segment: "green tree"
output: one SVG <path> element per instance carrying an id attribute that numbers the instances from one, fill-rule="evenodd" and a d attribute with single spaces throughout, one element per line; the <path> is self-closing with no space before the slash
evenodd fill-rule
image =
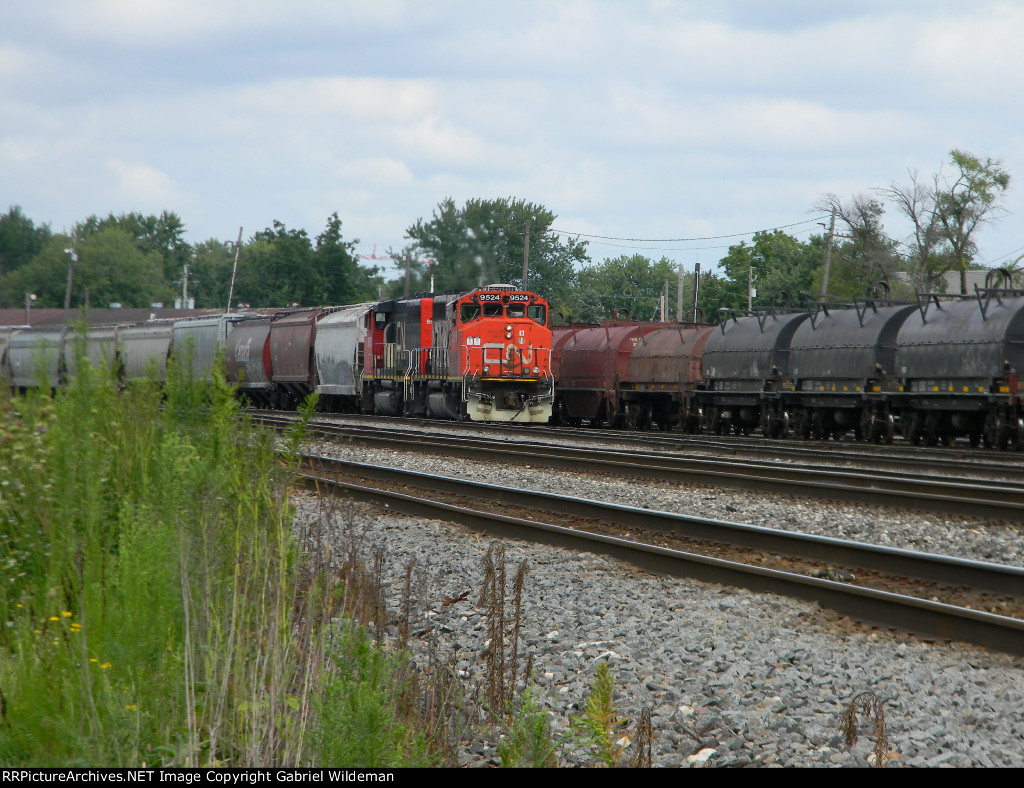
<path id="1" fill-rule="evenodd" d="M 325 229 L 316 239 L 315 248 L 305 230 L 291 230 L 275 219 L 272 227 L 256 233 L 249 245 L 243 248 L 236 281 L 236 301 L 265 306 L 348 304 L 375 298 L 383 280 L 376 267 L 368 268 L 359 264 L 353 249 L 358 241 L 345 241 L 342 236 L 340 220 L 336 213 L 329 217 Z"/>
<path id="2" fill-rule="evenodd" d="M 982 159 L 964 151 L 955 149 L 950 152 L 950 159 L 956 171 L 951 179 L 941 175 L 936 178 L 935 200 L 939 219 L 942 225 L 956 269 L 960 271 L 961 293 L 967 293 L 966 273 L 977 251 L 975 233 L 983 226 L 994 221 L 1004 211 L 999 202 L 1009 187 L 1010 175 L 1002 168 L 1001 163 L 990 158 Z"/>
<path id="3" fill-rule="evenodd" d="M 754 286 L 758 293 L 757 303 L 768 303 L 776 292 L 787 292 L 795 302 L 803 291 L 810 291 L 814 286 L 816 274 L 820 285 L 820 270 L 823 264 L 825 241 L 822 236 L 813 236 L 806 244 L 779 230 L 769 232 L 760 232 L 754 235 L 751 244 L 743 242 L 730 248 L 719 264 L 734 287 L 729 287 L 730 301 L 736 300 L 730 296 L 739 295 L 739 306 L 746 306 L 749 272 L 753 272 Z"/>
<path id="4" fill-rule="evenodd" d="M 84 238 L 108 228 L 115 227 L 127 233 L 135 242 L 143 255 L 154 252 L 160 255 L 164 278 L 169 282 L 177 281 L 183 275 L 183 266 L 191 261 L 193 249 L 184 239 L 185 224 L 174 212 L 164 211 L 158 216 L 133 212 L 116 216 L 112 213 L 102 219 L 94 215 L 75 226 L 78 238 Z"/>
<path id="5" fill-rule="evenodd" d="M 380 271 L 376 266 L 369 267 L 361 265 L 354 250 L 358 241 L 344 242 L 341 231 L 342 224 L 336 212 L 328 218 L 326 229 L 316 238 L 315 262 L 316 280 L 313 299 L 322 304 L 352 304 L 377 298 L 379 288 L 383 281 Z"/>
<path id="6" fill-rule="evenodd" d="M 887 235 L 882 220 L 885 210 L 884 204 L 879 200 L 860 195 L 845 203 L 834 194 L 829 193 L 822 196 L 814 206 L 817 210 L 830 211 L 834 209 L 847 238 L 845 242 L 834 247 L 827 289 L 830 294 L 841 297 L 863 296 L 872 283 L 879 281 L 895 282 L 897 272 L 905 270 L 905 262 L 899 253 L 897 242 Z"/>
<path id="7" fill-rule="evenodd" d="M 194 245 L 194 256 L 190 265 L 189 280 L 189 296 L 195 299 L 195 305 L 199 308 L 224 308 L 227 303 L 235 252 L 233 243 L 225 242 L 215 239 L 209 239 Z M 180 294 L 180 278 L 174 291 Z"/>
<path id="8" fill-rule="evenodd" d="M 602 307 L 596 316 L 592 308 L 588 308 L 588 319 L 610 319 L 614 314 L 616 309 L 627 308 L 635 320 L 651 320 L 655 318 L 663 291 L 665 280 L 669 280 L 669 293 L 674 294 L 678 277 L 677 266 L 665 257 L 656 262 L 642 255 L 635 254 L 606 259 L 600 263 L 582 268 L 578 276 L 581 291 L 591 293 L 587 298 L 590 302 L 596 297 Z"/>
<path id="9" fill-rule="evenodd" d="M 419 220 L 407 229 L 406 235 L 413 243 L 403 253 L 417 260 L 430 259 L 429 271 L 420 266 L 416 272 L 421 284 L 432 275 L 437 290 L 466 289 L 497 281 L 521 286 L 526 231 L 529 226 L 529 273 L 528 288 L 547 297 L 555 309 L 562 309 L 571 297 L 575 284 L 575 266 L 587 260 L 586 243 L 571 239 L 564 242 L 549 232 L 556 215 L 542 206 L 511 198 L 490 200 L 471 199 L 460 209 L 450 197 L 438 205 L 429 221 Z"/>
<path id="10" fill-rule="evenodd" d="M 313 306 L 312 285 L 314 277 L 314 252 L 312 244 L 305 230 L 290 230 L 281 222 L 274 220 L 272 227 L 255 233 L 249 244 L 243 247 L 237 272 L 235 290 L 237 300 L 259 306 L 284 306 L 294 303 Z"/>
<path id="11" fill-rule="evenodd" d="M 133 238 L 117 227 L 109 226 L 92 233 L 78 241 L 79 259 L 74 271 L 71 305 L 76 309 L 83 306 L 104 307 L 115 302 L 127 307 L 145 307 L 154 302 L 167 302 L 173 294 L 163 275 L 160 256 L 155 251 L 145 254 L 139 250 Z M 59 308 L 63 306 L 68 274 L 68 257 L 64 250 L 71 244 L 68 236 L 58 235 L 52 237 L 33 261 L 5 277 L 0 285 L 3 302 L 19 307 L 26 292 L 36 293 L 39 307 Z"/>
<path id="12" fill-rule="evenodd" d="M 19 206 L 12 206 L 5 215 L 0 216 L 0 277 L 27 264 L 42 250 L 52 234 L 48 225 L 35 226 L 32 220 L 25 216 Z"/>

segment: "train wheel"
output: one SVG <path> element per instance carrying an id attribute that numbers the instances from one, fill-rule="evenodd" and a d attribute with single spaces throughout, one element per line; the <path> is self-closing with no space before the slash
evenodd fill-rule
<path id="1" fill-rule="evenodd" d="M 804 440 L 808 439 L 810 435 L 810 420 L 808 412 L 802 408 L 796 412 L 794 419 L 794 434 L 796 438 Z"/>
<path id="2" fill-rule="evenodd" d="M 1001 436 L 1004 431 L 1001 419 L 992 413 L 989 413 L 986 418 L 983 434 L 983 443 L 985 448 L 996 448 L 1000 447 Z"/>
<path id="3" fill-rule="evenodd" d="M 1024 447 L 1024 419 L 1019 418 L 1017 421 L 1012 442 L 1014 450 L 1021 451 Z"/>
<path id="4" fill-rule="evenodd" d="M 924 428 L 924 439 L 925 445 L 930 447 L 938 444 L 938 414 L 930 413 L 925 417 Z"/>
<path id="5" fill-rule="evenodd" d="M 921 441 L 923 434 L 923 428 L 921 415 L 915 412 L 909 415 L 906 433 L 907 440 L 914 445 L 918 445 Z"/>
<path id="6" fill-rule="evenodd" d="M 890 444 L 893 442 L 895 434 L 895 420 L 892 414 L 888 414 L 884 430 L 884 439 L 886 444 Z"/>

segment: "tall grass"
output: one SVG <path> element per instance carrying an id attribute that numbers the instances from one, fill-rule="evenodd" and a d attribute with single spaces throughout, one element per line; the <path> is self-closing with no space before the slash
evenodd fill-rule
<path id="1" fill-rule="evenodd" d="M 285 765 L 302 763 L 319 663 L 310 644 L 322 635 L 307 625 L 309 608 L 323 602 L 323 584 L 308 584 L 301 599 L 296 596 L 297 555 L 291 535 L 286 481 L 268 437 L 248 427 L 223 376 L 215 373 L 212 384 L 192 380 L 190 363 L 172 367 L 163 396 L 154 383 L 119 392 L 109 377 L 80 358 L 75 382 L 53 398 L 32 394 L 0 401 L 0 569 L 0 762 L 9 765 Z"/>
<path id="2" fill-rule="evenodd" d="M 414 563 L 407 564 L 398 612 L 386 609 L 386 552 L 361 538 L 350 510 L 330 511 L 302 534 L 292 532 L 291 473 L 316 401 L 306 402 L 297 426 L 283 439 L 283 462 L 270 435 L 249 425 L 218 365 L 209 381 L 194 380 L 190 358 L 169 365 L 166 385 L 145 382 L 120 391 L 108 370 L 91 368 L 80 347 L 75 380 L 52 397 L 49 386 L 17 398 L 0 389 L 0 764 L 7 766 L 399 766 L 456 765 L 482 700 L 493 723 L 508 731 L 499 756 L 506 765 L 556 765 L 558 747 L 529 681 L 532 659 L 521 676 L 527 690 L 517 699 L 521 603 L 527 568 L 523 562 L 508 589 L 503 549 L 492 547 L 484 558 L 481 604 L 489 620 L 486 697 L 474 701 L 456 677 L 456 660 L 428 641 L 426 664 L 416 664 L 407 651 L 431 596 L 425 587 L 414 593 Z M 608 766 L 618 763 L 625 745 L 623 725 L 612 704 L 612 679 L 604 666 L 582 720 L 583 740 Z"/>

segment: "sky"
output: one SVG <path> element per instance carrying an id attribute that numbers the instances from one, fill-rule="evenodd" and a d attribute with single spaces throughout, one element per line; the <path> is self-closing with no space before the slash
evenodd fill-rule
<path id="1" fill-rule="evenodd" d="M 587 239 L 593 260 L 635 253 L 708 267 L 755 231 L 782 228 L 801 239 L 823 231 L 814 203 L 827 191 L 846 198 L 949 170 L 949 151 L 955 148 L 1002 162 L 1012 179 L 1002 218 L 979 234 L 979 263 L 1000 264 L 1024 254 L 1024 2 L 929 0 L 651 2 L 422 0 L 34 0 L 4 3 L 0 15 L 0 212 L 18 204 L 29 218 L 60 233 L 91 214 L 174 211 L 185 222 L 187 241 L 248 237 L 278 221 L 316 237 L 336 211 L 359 253 L 371 258 L 406 246 L 405 228 L 432 214 L 442 199 L 514 198 L 540 204 L 556 214 L 555 229 Z M 910 230 L 892 208 L 884 220 L 891 234 L 902 239 Z"/>

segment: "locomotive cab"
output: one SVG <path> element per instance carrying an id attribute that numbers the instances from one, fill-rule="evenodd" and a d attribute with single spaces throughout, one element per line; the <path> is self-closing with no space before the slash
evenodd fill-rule
<path id="1" fill-rule="evenodd" d="M 551 332 L 548 326 L 548 305 L 545 299 L 531 292 L 518 290 L 511 285 L 495 284 L 466 294 L 452 304 L 452 328 L 448 342 L 449 354 L 458 356 L 462 380 L 467 417 L 474 420 L 538 422 L 545 423 L 550 419 L 553 399 L 553 380 L 551 372 Z"/>
<path id="2" fill-rule="evenodd" d="M 367 313 L 363 408 L 385 415 L 424 415 L 476 421 L 546 422 L 550 418 L 553 395 L 553 380 L 550 369 L 551 332 L 547 326 L 549 304 L 536 294 L 506 285 L 491 285 L 465 293 L 439 295 L 423 294 L 419 297 L 378 303 Z"/>

